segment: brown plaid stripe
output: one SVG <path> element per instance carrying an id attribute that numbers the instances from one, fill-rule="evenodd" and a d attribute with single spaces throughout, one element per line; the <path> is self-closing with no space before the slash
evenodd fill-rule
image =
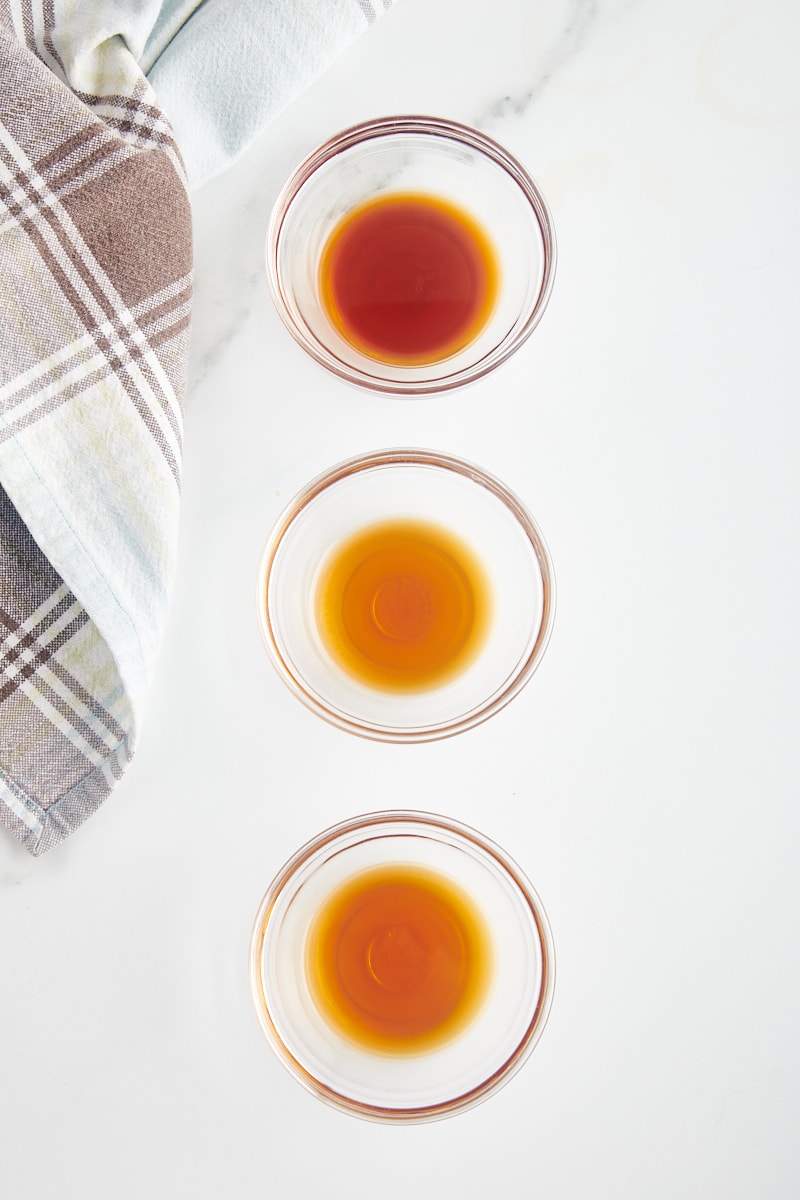
<path id="1" fill-rule="evenodd" d="M 91 388 L 112 371 L 112 364 L 105 353 L 112 343 L 108 338 L 105 346 L 98 346 L 96 338 L 82 337 L 65 349 L 60 361 L 52 365 L 40 364 L 39 370 L 26 379 L 17 380 L 15 387 L 0 395 L 3 404 L 7 423 L 0 431 L 0 442 L 12 437 L 14 433 L 44 416 L 60 403 L 66 403 L 80 392 Z M 148 346 L 152 350 L 189 328 L 191 313 L 191 280 L 187 278 L 184 288 L 173 286 L 167 299 L 159 302 L 157 297 L 152 298 L 134 314 L 141 337 L 138 343 L 126 337 L 126 331 L 117 317 L 110 322 L 110 336 L 121 342 L 124 357 L 117 356 L 120 365 L 135 363 L 144 373 L 154 393 L 159 394 L 159 384 L 147 363 L 144 351 Z M 162 392 L 160 399 L 176 441 L 180 445 L 181 433 L 175 413 L 170 406 L 165 405 Z"/>
<path id="2" fill-rule="evenodd" d="M 101 367 L 86 374 L 85 384 L 90 387 L 107 371 L 114 372 L 166 459 L 175 479 L 179 483 L 180 429 L 170 402 L 173 388 L 164 386 L 154 367 L 152 347 L 144 330 L 137 323 L 100 262 L 96 259 L 69 211 L 32 166 L 27 172 L 19 161 L 20 153 L 12 154 L 6 144 L 0 143 L 0 160 L 14 175 L 14 188 L 0 188 L 0 200 L 35 247 L 54 281 L 70 304 L 105 361 Z M 170 336 L 188 328 L 190 316 L 186 301 L 180 322 L 170 330 Z M 130 375 L 133 365 L 141 368 L 148 386 L 144 387 Z M 59 166 L 59 158 L 51 152 L 48 162 L 51 170 Z M 39 412 L 49 411 L 53 403 L 52 392 Z M 126 168 L 120 162 L 112 169 L 118 174 Z M 166 315 L 163 300 L 160 306 L 162 322 Z"/>
<path id="3" fill-rule="evenodd" d="M 30 657 L 20 664 L 20 668 L 15 677 L 9 678 L 0 691 L 0 704 L 30 680 L 38 693 L 36 702 L 46 709 L 57 713 L 83 743 L 86 756 L 102 761 L 110 750 L 126 738 L 125 732 L 114 718 L 54 656 L 77 632 L 90 619 L 84 609 L 80 609 L 72 619 L 47 644 L 41 645 L 34 643 L 26 649 Z M 49 682 L 42 667 L 49 664 L 54 683 Z M 0 619 L 5 623 L 7 615 L 2 613 Z"/>
<path id="4" fill-rule="evenodd" d="M 79 189 L 89 178 L 98 178 L 125 159 L 133 156 L 136 152 L 132 146 L 123 145 L 98 122 L 69 137 L 56 149 L 49 152 L 33 164 L 33 180 L 39 180 L 41 191 L 35 189 L 26 171 L 18 168 L 8 152 L 3 153 L 3 160 L 9 172 L 8 179 L 0 184 L 0 204 L 4 210 L 0 224 L 0 233 L 7 223 L 23 221 L 34 217 L 38 206 L 48 196 L 55 200 L 62 200 L 73 191 Z"/>
<path id="5" fill-rule="evenodd" d="M 111 775 L 104 793 L 130 758 L 128 709 L 114 666 L 85 609 L 58 577 L 39 550 L 2 488 L 0 488 L 0 771 L 0 788 L 4 785 L 11 803 L 16 802 L 17 812 L 0 803 L 6 824 L 35 851 L 47 848 L 42 835 L 51 836 L 61 800 L 67 795 L 75 805 L 85 782 L 94 796 L 99 795 L 93 777 Z M 109 681 L 102 700 L 95 692 L 98 673 Z M 85 641 L 84 651 L 76 653 L 76 644 Z"/>
<path id="6" fill-rule="evenodd" d="M 160 112 L 152 105 L 143 100 L 138 100 L 115 95 L 100 95 L 78 92 L 77 96 L 123 138 L 144 149 L 155 147 L 178 153 L 176 143 L 170 127 Z"/>
<path id="7" fill-rule="evenodd" d="M 19 686 L 36 673 L 39 667 L 51 660 L 55 652 L 90 618 L 82 608 L 65 623 L 61 622 L 62 615 L 72 612 L 77 603 L 74 596 L 62 587 L 57 590 L 51 598 L 55 601 L 41 617 L 32 616 L 22 623 L 17 621 L 0 606 L 0 631 L 5 631 L 0 648 L 0 668 L 2 672 L 2 682 L 0 686 L 0 703 L 11 695 Z"/>
<path id="8" fill-rule="evenodd" d="M 20 624 L 0 607 L 0 627 L 5 633 L 0 651 L 0 664 L 4 681 L 0 689 L 0 705 L 26 684 L 36 693 L 36 703 L 57 713 L 81 742 L 86 755 L 100 762 L 122 742 L 127 740 L 126 731 L 112 713 L 59 660 L 59 652 L 89 621 L 88 613 L 62 584 L 52 595 L 43 616 Z"/>

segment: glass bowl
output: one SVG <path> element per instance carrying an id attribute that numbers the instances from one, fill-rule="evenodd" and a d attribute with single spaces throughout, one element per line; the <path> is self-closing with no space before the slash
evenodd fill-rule
<path id="1" fill-rule="evenodd" d="M 391 742 L 426 742 L 454 735 L 481 723 L 506 706 L 528 682 L 545 652 L 554 618 L 555 582 L 549 552 L 535 521 L 520 500 L 496 478 L 473 463 L 425 449 L 387 449 L 349 459 L 312 480 L 289 504 L 272 530 L 261 559 L 257 587 L 257 617 L 268 655 L 287 687 L 314 713 L 341 729 L 370 739 Z M 411 530 L 411 558 L 392 558 L 396 530 Z M 346 624 L 357 601 L 359 626 Z M 360 557 L 348 559 L 351 548 L 368 547 Z M 444 589 L 437 591 L 440 566 L 445 575 Z M 428 558 L 416 561 L 418 544 Z"/>
<path id="2" fill-rule="evenodd" d="M 299 344 L 319 363 L 350 383 L 381 392 L 410 396 L 456 388 L 490 373 L 524 343 L 540 320 L 550 296 L 556 260 L 556 246 L 552 220 L 542 194 L 521 164 L 501 146 L 479 131 L 450 121 L 414 116 L 397 116 L 366 122 L 336 135 L 306 158 L 289 179 L 274 205 L 265 245 L 269 287 L 280 317 Z M 325 273 L 333 234 L 379 200 L 388 214 L 393 201 L 403 197 L 426 200 L 429 215 L 417 216 L 412 240 L 399 245 L 361 229 L 354 242 L 363 269 L 365 246 L 374 248 L 373 274 L 361 281 L 359 295 L 361 317 L 381 311 L 393 330 L 400 314 L 414 314 L 428 330 L 435 305 L 454 302 L 455 279 L 447 274 L 455 261 L 439 255 L 455 247 L 465 287 L 476 287 L 476 264 L 467 252 L 478 247 L 494 281 L 485 293 L 481 315 L 439 346 L 413 343 L 410 360 L 388 361 L 381 347 L 349 336 Z M 452 209 L 466 239 L 462 244 L 452 222 L 429 242 L 430 206 Z M 342 261 L 348 287 L 354 286 L 353 257 Z M 457 307 L 446 309 L 452 316 L 466 300 L 459 292 Z"/>
<path id="3" fill-rule="evenodd" d="M 359 816 L 327 830 L 301 848 L 279 872 L 263 898 L 254 923 L 250 945 L 250 981 L 260 1025 L 277 1056 L 293 1076 L 318 1098 L 345 1112 L 378 1122 L 417 1122 L 449 1116 L 469 1108 L 493 1094 L 519 1070 L 538 1042 L 549 1014 L 554 988 L 554 947 L 547 916 L 533 887 L 511 858 L 486 837 L 455 821 L 423 812 L 389 811 Z M 417 1023 L 432 990 L 438 990 L 447 935 L 438 931 L 452 920 L 460 938 L 457 993 L 473 997 L 466 1019 L 437 1038 L 435 1026 L 425 1046 L 410 1042 L 403 1022 L 410 1013 Z M 320 980 L 330 939 L 344 964 L 345 990 L 350 984 L 350 954 L 369 982 L 368 996 L 345 994 L 361 1012 L 390 1014 L 393 1042 L 374 1046 L 360 1025 L 343 1026 Z M 468 899 L 480 925 L 480 954 L 469 932 L 463 937 L 460 911 L 437 900 L 438 925 L 431 934 L 425 889 L 433 879 L 446 895 Z M 335 899 L 358 888 L 362 906 L 355 919 L 342 919 Z M 387 875 L 412 880 L 407 892 L 368 892 Z M 333 925 L 325 922 L 332 905 L 338 915 Z"/>

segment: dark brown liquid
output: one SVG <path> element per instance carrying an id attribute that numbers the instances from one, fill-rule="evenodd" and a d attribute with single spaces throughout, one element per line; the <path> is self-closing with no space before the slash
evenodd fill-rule
<path id="1" fill-rule="evenodd" d="M 483 568 L 467 546 L 445 529 L 420 520 L 398 518 L 363 527 L 334 549 L 323 569 L 316 595 L 316 620 L 323 640 L 334 660 L 353 678 L 384 691 L 421 691 L 447 681 L 465 668 L 479 651 L 487 630 L 490 611 L 490 590 Z"/>
<path id="2" fill-rule="evenodd" d="M 346 1038 L 369 1050 L 388 1052 L 427 1049 L 450 1039 L 473 1017 L 485 995 L 491 972 L 491 943 L 484 919 L 465 892 L 444 875 L 415 865 L 393 864 L 366 870 L 341 884 L 327 900 L 312 925 L 307 965 L 311 991 L 321 1012 Z"/>
<path id="3" fill-rule="evenodd" d="M 397 364 L 435 362 L 452 355 L 473 340 L 485 324 L 495 303 L 498 286 L 497 258 L 487 235 L 470 215 L 449 201 L 428 194 L 399 193 L 380 197 L 357 206 L 340 221 L 323 249 L 320 270 L 320 289 L 324 308 L 344 338 L 370 357 Z"/>

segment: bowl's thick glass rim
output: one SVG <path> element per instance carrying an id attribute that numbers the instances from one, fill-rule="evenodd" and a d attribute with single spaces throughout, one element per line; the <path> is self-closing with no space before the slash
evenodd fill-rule
<path id="1" fill-rule="evenodd" d="M 490 136 L 470 126 L 447 119 L 420 115 L 396 115 L 365 121 L 337 133 L 310 153 L 293 171 L 275 201 L 268 225 L 265 249 L 267 281 L 274 305 L 283 323 L 297 343 L 316 361 L 339 378 L 371 391 L 408 397 L 430 395 L 462 387 L 487 375 L 519 349 L 537 326 L 548 304 L 553 285 L 557 258 L 557 249 L 553 218 L 542 192 L 518 159 Z M 321 166 L 354 146 L 372 140 L 398 134 L 433 136 L 463 144 L 483 154 L 506 172 L 525 196 L 534 213 L 540 229 L 544 253 L 543 279 L 538 294 L 524 323 L 509 341 L 477 362 L 452 373 L 431 380 L 391 379 L 369 374 L 347 364 L 306 336 L 292 319 L 278 264 L 278 250 L 283 225 L 295 196 Z"/>
<path id="2" fill-rule="evenodd" d="M 507 706 L 525 686 L 538 667 L 548 645 L 555 617 L 556 595 L 555 574 L 549 550 L 540 529 L 521 499 L 494 475 L 470 461 L 439 451 L 406 447 L 378 450 L 349 458 L 316 476 L 293 499 L 278 518 L 262 552 L 257 578 L 256 607 L 258 624 L 267 653 L 278 674 L 293 694 L 316 715 L 338 728 L 369 740 L 409 744 L 441 740 L 459 734 L 484 722 Z M 538 564 L 542 583 L 542 614 L 537 636 L 524 662 L 499 691 L 475 708 L 447 722 L 407 727 L 386 726 L 357 719 L 329 704 L 308 688 L 292 669 L 282 653 L 269 611 L 268 594 L 270 575 L 282 540 L 296 518 L 307 505 L 329 487 L 361 472 L 394 466 L 424 466 L 454 472 L 485 488 L 508 508 L 529 541 Z"/>
<path id="3" fill-rule="evenodd" d="M 249 946 L 249 969 L 251 994 L 261 1028 L 276 1055 L 292 1076 L 317 1098 L 339 1110 L 371 1121 L 397 1124 L 418 1123 L 446 1118 L 472 1108 L 498 1091 L 517 1073 L 531 1055 L 543 1032 L 551 1009 L 555 987 L 555 947 L 549 919 L 539 896 L 529 879 L 512 857 L 490 838 L 459 820 L 423 810 L 396 809 L 365 813 L 337 823 L 306 842 L 279 870 L 262 899 L 253 923 Z M 326 849 L 333 850 L 337 842 L 359 844 L 351 836 L 363 831 L 364 840 L 389 835 L 394 825 L 399 833 L 435 836 L 436 829 L 471 844 L 490 857 L 499 870 L 511 878 L 523 896 L 536 926 L 542 957 L 542 975 L 537 1004 L 528 1026 L 511 1055 L 485 1080 L 452 1099 L 428 1106 L 401 1108 L 373 1105 L 350 1098 L 318 1080 L 304 1068 L 288 1048 L 271 1020 L 262 988 L 262 959 L 265 934 L 270 915 L 281 893 L 294 876 L 313 856 Z"/>

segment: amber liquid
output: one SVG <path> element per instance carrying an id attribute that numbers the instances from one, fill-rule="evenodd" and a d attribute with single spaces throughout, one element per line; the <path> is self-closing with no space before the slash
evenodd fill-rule
<path id="1" fill-rule="evenodd" d="M 369 869 L 348 879 L 332 893 L 316 917 L 310 933 L 307 967 L 311 992 L 321 1013 L 343 1036 L 366 1050 L 391 1053 L 430 1049 L 451 1039 L 470 1021 L 484 999 L 491 974 L 492 948 L 484 919 L 468 895 L 448 878 L 426 868 L 402 864 L 392 864 Z"/>
<path id="2" fill-rule="evenodd" d="M 316 593 L 316 620 L 324 644 L 339 666 L 356 680 L 383 691 L 418 691 L 441 685 L 465 669 L 480 649 L 487 632 L 491 607 L 489 584 L 481 564 L 467 546 L 447 530 L 427 522 L 411 519 L 393 519 L 366 526 L 336 546 L 323 567 Z"/>
<path id="3" fill-rule="evenodd" d="M 426 194 L 395 193 L 367 201 L 347 213 L 329 237 L 322 254 L 319 279 L 322 302 L 328 316 L 345 339 L 368 356 L 393 364 L 415 364 L 440 361 L 469 344 L 486 324 L 497 298 L 499 272 L 496 254 L 486 233 L 468 213 L 446 200 Z"/>

